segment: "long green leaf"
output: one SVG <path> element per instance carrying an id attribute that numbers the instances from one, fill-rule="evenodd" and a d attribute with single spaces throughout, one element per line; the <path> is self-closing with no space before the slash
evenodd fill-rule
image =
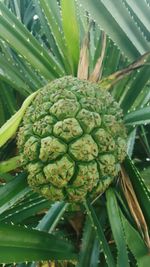
<path id="1" fill-rule="evenodd" d="M 13 51 L 14 62 L 16 62 L 17 67 L 16 71 L 18 71 L 20 76 L 21 76 L 22 80 L 26 83 L 31 90 L 32 88 L 32 92 L 36 90 L 35 89 L 41 88 L 43 86 L 47 83 L 46 79 L 42 76 L 39 76 L 39 75 L 34 69 L 31 65 L 29 65 L 27 61 L 26 61 L 18 55 L 16 55 Z"/>
<path id="2" fill-rule="evenodd" d="M 145 107 L 135 111 L 128 113 L 124 118 L 124 120 L 127 125 L 134 125 L 132 126 L 137 125 L 146 124 L 150 123 L 150 106 L 146 107 Z"/>
<path id="3" fill-rule="evenodd" d="M 76 259 L 77 257 L 72 246 L 67 242 L 50 234 L 36 230 L 27 229 L 22 227 L 6 224 L 1 223 L 0 228 L 0 252 L 1 250 L 0 257 L 0 263 L 15 263 L 31 261 L 52 260 L 57 260 Z"/>
<path id="4" fill-rule="evenodd" d="M 18 105 L 17 102 L 15 98 L 14 91 L 10 86 L 6 85 L 6 83 L 5 82 L 1 82 L 0 91 L 0 97 L 1 97 L 4 104 L 4 106 L 10 115 L 14 114 L 18 108 L 17 109 Z"/>
<path id="5" fill-rule="evenodd" d="M 0 173 L 4 173 L 8 172 L 12 170 L 15 170 L 16 168 L 21 166 L 20 156 L 16 156 L 6 161 L 4 161 L 0 162 Z"/>
<path id="6" fill-rule="evenodd" d="M 145 182 L 146 186 L 150 189 L 150 178 L 149 180 L 150 174 L 150 166 L 148 166 L 148 167 L 143 170 L 142 170 L 141 174 Z"/>
<path id="7" fill-rule="evenodd" d="M 126 157 L 126 158 L 123 164 L 128 174 L 133 186 L 135 192 L 140 205 L 142 209 L 143 213 L 148 225 L 150 226 L 150 192 L 146 186 L 143 179 L 142 178 L 139 172 L 136 168 L 135 166 L 129 157 Z"/>
<path id="8" fill-rule="evenodd" d="M 35 229 L 42 231 L 51 233 L 52 232 L 59 221 L 62 215 L 65 211 L 66 208 L 68 204 L 63 202 L 55 202 L 50 208 L 46 214 L 41 220 L 38 224 L 36 228 Z M 16 222 L 16 217 L 20 218 L 21 221 L 22 217 L 23 214 L 23 216 L 27 213 L 26 212 L 22 212 L 22 214 L 19 213 L 19 215 L 17 212 L 16 216 L 9 218 L 10 219 L 14 219 L 11 221 L 15 222 L 14 221 Z M 38 212 L 37 208 L 42 208 L 42 205 L 40 205 L 36 200 L 36 210 L 35 209 L 32 205 L 32 207 L 30 207 L 30 216 L 31 214 L 31 210 L 33 213 L 33 209 Z M 32 267 L 38 266 L 37 265 L 37 263 L 33 263 L 29 266 Z M 22 265 L 18 265 L 18 267 L 24 267 Z M 8 220 L 7 218 L 3 218 L 6 219 L 4 220 L 8 222 Z M 44 203 L 40 203 L 42 204 L 46 204 L 45 203 L 45 200 Z M 47 205 L 48 203 L 48 201 L 46 201 Z M 28 215 L 29 217 L 29 212 Z M 1 215 L 0 218 L 1 220 Z M 44 205 L 43 206 L 44 209 Z M 49 204 L 50 206 L 50 203 Z M 3 219 L 2 220 L 3 222 Z"/>
<path id="9" fill-rule="evenodd" d="M 140 267 L 148 267 L 150 262 L 149 250 L 145 243 L 143 241 L 139 234 L 131 225 L 127 220 L 123 214 L 121 213 L 121 209 L 120 211 L 121 217 L 123 225 L 124 231 L 126 238 L 126 242 L 129 248 L 133 254 L 137 262 L 137 266 Z"/>
<path id="10" fill-rule="evenodd" d="M 100 222 L 97 217 L 95 212 L 92 206 L 89 201 L 90 200 L 86 200 L 85 204 L 84 202 L 87 212 L 87 213 L 96 232 L 101 246 L 102 246 L 103 252 L 105 256 L 106 261 L 109 267 L 115 267 L 114 259 L 113 258 L 108 244 L 106 239 L 102 228 Z"/>
<path id="11" fill-rule="evenodd" d="M 139 131 L 139 135 L 143 143 L 144 148 L 148 156 L 150 157 L 150 145 L 148 139 L 148 134 L 149 134 L 146 129 L 142 124 L 139 130 L 141 131 Z"/>
<path id="12" fill-rule="evenodd" d="M 75 76 L 77 72 L 78 63 L 79 59 L 80 38 L 79 37 L 79 28 L 77 18 L 77 14 L 75 2 L 74 0 L 61 0 L 62 16 L 62 22 L 64 33 L 64 38 L 65 36 L 66 43 L 68 50 L 68 56 L 70 60 L 72 67 L 72 72 Z M 69 16 L 69 24 L 68 21 L 68 14 Z"/>
<path id="13" fill-rule="evenodd" d="M 7 82 L 9 84 L 17 91 L 22 95 L 26 97 L 27 95 L 32 93 L 32 91 L 29 87 L 23 80 L 21 76 L 20 74 L 19 76 L 19 70 L 15 62 L 14 62 L 12 66 L 9 62 L 8 63 L 5 57 L 0 55 L 0 79 Z"/>
<path id="14" fill-rule="evenodd" d="M 38 224 L 36 228 L 35 229 L 42 231 L 51 233 L 54 229 L 59 221 L 61 217 L 65 211 L 65 210 L 68 205 L 67 203 L 61 202 L 55 202 L 50 208 L 46 214 Z M 32 263 L 30 266 L 30 267 L 34 267 L 38 265 L 36 263 Z M 42 208 L 42 206 L 37 203 L 36 206 L 36 208 Z M 22 218 L 22 215 L 20 214 L 17 214 L 18 219 L 19 219 L 20 215 Z M 16 216 L 14 216 L 14 218 L 13 222 L 16 221 Z M 32 212 L 34 208 L 33 206 L 30 210 L 31 211 L 32 209 Z M 18 267 L 21 267 L 21 265 L 18 265 Z M 7 218 L 4 220 L 8 221 Z M 46 202 L 42 203 L 45 204 L 45 203 Z M 24 217 L 24 212 L 23 214 Z M 49 204 L 50 206 L 50 203 Z M 44 209 L 44 206 L 43 207 Z"/>
<path id="15" fill-rule="evenodd" d="M 28 97 L 26 99 L 23 103 L 21 108 L 0 128 L 0 147 L 4 145 L 16 132 L 19 125 L 22 119 L 27 107 L 28 107 L 36 95 L 38 91 L 33 93 Z"/>
<path id="16" fill-rule="evenodd" d="M 0 37 L 3 39 L 23 57 L 38 71 L 46 78 L 49 80 L 63 74 L 63 70 L 53 56 L 46 51 L 43 47 L 41 47 L 37 40 L 32 35 L 6 7 L 0 1 Z"/>
<path id="17" fill-rule="evenodd" d="M 40 229 L 40 230 L 42 229 L 44 231 L 48 231 L 50 233 L 52 232 L 59 221 L 61 217 L 68 205 L 67 203 L 63 202 L 58 202 L 54 204 L 53 204 L 47 213 L 42 219 L 39 223 L 36 229 Z"/>
<path id="18" fill-rule="evenodd" d="M 65 211 L 68 204 L 64 202 L 57 202 L 51 205 L 51 201 L 49 201 L 36 195 L 32 198 L 27 199 L 29 198 L 28 197 L 24 198 L 22 202 L 20 202 L 18 206 L 17 203 L 15 206 L 9 209 L 8 209 L 0 215 L 0 221 L 17 223 L 22 222 L 26 219 L 30 217 L 35 215 L 35 214 L 43 209 L 49 209 L 45 216 L 43 217 L 36 227 L 37 230 L 43 231 L 51 233 L 54 229 Z"/>
<path id="19" fill-rule="evenodd" d="M 132 60 L 133 60 L 139 56 L 150 50 L 150 45 L 138 27 L 132 17 L 133 16 L 129 14 L 128 10 L 122 1 L 114 0 L 113 1 L 109 0 L 81 0 L 78 2 L 82 4 L 86 11 L 87 10 L 92 17 L 99 24 L 100 28 L 104 30 L 127 56 Z"/>
<path id="20" fill-rule="evenodd" d="M 13 206 L 16 202 L 23 198 L 29 191 L 30 190 L 27 185 L 26 176 L 25 174 L 21 174 L 17 176 L 15 176 L 17 177 L 1 187 L 0 188 L 0 214 L 4 212 L 6 210 Z"/>
<path id="21" fill-rule="evenodd" d="M 120 105 L 123 109 L 125 114 L 130 110 L 131 110 L 133 106 L 134 109 L 134 102 L 135 104 L 137 97 L 142 98 L 143 90 L 147 83 L 149 79 L 150 75 L 150 70 L 149 66 L 144 66 L 131 78 L 131 83 L 130 81 L 127 85 L 127 92 L 125 89 L 125 94 L 121 101 L 119 101 L 120 103 Z M 144 95 L 144 99 L 146 97 L 145 93 Z"/>
<path id="22" fill-rule="evenodd" d="M 46 21 L 51 31 L 51 33 L 55 41 L 55 44 L 59 52 L 60 58 L 60 59 L 63 63 L 68 74 L 71 73 L 69 61 L 69 57 L 67 53 L 66 44 L 66 40 L 64 39 L 64 35 L 60 21 L 61 15 L 60 8 L 58 5 L 57 1 L 54 1 L 40 0 L 40 6 L 42 9 L 44 13 Z M 57 53 L 56 56 L 58 55 Z"/>
<path id="23" fill-rule="evenodd" d="M 4 117 L 6 116 L 5 111 L 4 104 L 1 98 L 0 99 L 0 115 L 1 113 L 0 120 L 0 126 L 4 124 L 6 118 Z"/>
<path id="24" fill-rule="evenodd" d="M 91 224 L 91 222 L 89 218 L 87 218 L 85 224 L 83 231 L 84 231 L 83 234 L 81 248 L 79 256 L 79 260 L 77 266 L 75 267 L 96 267 L 100 264 L 99 263 L 100 245 L 98 239 L 97 239 L 95 231 Z"/>
<path id="25" fill-rule="evenodd" d="M 140 22 L 147 31 L 149 34 L 150 24 L 150 17 L 149 15 L 150 9 L 146 2 L 147 1 L 143 1 L 129 0 L 125 0 L 126 2 L 132 10 L 136 16 L 140 21 Z"/>
<path id="26" fill-rule="evenodd" d="M 15 8 L 14 6 L 15 12 L 20 19 L 26 26 L 26 27 L 30 27 L 31 23 L 33 22 L 33 18 L 35 14 L 35 10 L 34 8 L 33 1 L 24 1 L 26 2 L 22 1 L 15 1 L 14 4 Z M 12 3 L 12 2 L 13 1 L 9 2 Z"/>
<path id="27" fill-rule="evenodd" d="M 19 203 L 16 203 L 15 206 L 13 206 L 8 209 L 1 214 L 0 215 L 0 221 L 3 222 L 11 223 L 13 222 L 14 224 L 23 223 L 26 219 L 26 225 L 28 222 L 27 220 L 33 216 L 37 216 L 35 215 L 45 209 L 48 209 L 51 204 L 49 200 L 38 198 L 33 199 L 35 200 L 29 201 L 24 201 L 24 202 L 20 200 Z M 40 230 L 42 230 L 41 228 Z M 26 196 L 25 197 L 26 199 Z"/>
<path id="28" fill-rule="evenodd" d="M 134 128 L 128 136 L 127 150 L 127 154 L 131 157 L 132 156 L 134 147 L 136 135 L 136 129 L 137 131 L 136 127 L 135 130 Z"/>
<path id="29" fill-rule="evenodd" d="M 2 40 L 2 42 L 0 39 L 0 46 L 2 50 L 2 55 L 0 55 L 0 61 L 1 75 L 2 79 L 6 79 L 8 83 L 10 83 L 12 87 L 13 84 L 14 89 L 19 91 L 20 93 L 21 94 L 26 96 L 28 92 L 29 93 L 32 93 L 34 89 L 36 89 L 42 87 L 45 83 L 43 82 L 43 78 L 38 76 L 37 71 L 36 73 L 32 66 L 32 69 L 31 67 L 27 62 L 13 51 L 6 42 Z"/>
<path id="30" fill-rule="evenodd" d="M 17 103 L 16 98 L 14 93 L 14 89 L 5 82 L 1 81 L 0 82 L 0 100 L 1 98 L 0 105 L 0 128 L 5 122 L 5 121 L 9 119 L 18 109 L 19 103 Z"/>
<path id="31" fill-rule="evenodd" d="M 43 34 L 46 36 L 48 44 L 48 46 L 50 46 L 52 52 L 60 63 L 63 65 L 63 62 L 61 54 L 59 51 L 58 47 L 55 40 L 56 33 L 53 38 L 52 30 L 50 28 L 49 23 L 47 23 L 47 19 L 46 14 L 44 11 L 44 2 L 42 1 L 40 5 L 40 1 L 33 0 L 34 6 L 35 6 L 35 10 L 39 20 L 40 20 L 41 27 L 40 36 L 41 37 L 40 39 L 38 38 L 41 43 L 42 40 L 42 44 L 40 45 L 43 45 L 43 39 L 41 39 Z M 60 12 L 57 1 L 53 1 L 53 8 L 52 12 L 56 22 L 58 23 L 59 19 L 58 19 L 60 16 Z M 59 27 L 61 27 L 60 23 L 59 22 Z M 55 16 L 54 14 L 55 12 Z"/>
<path id="32" fill-rule="evenodd" d="M 104 59 L 103 65 L 103 69 L 102 76 L 104 76 L 106 77 L 111 74 L 118 69 L 121 55 L 121 53 L 117 46 L 114 45 L 112 41 L 112 40 L 107 37 L 107 43 Z M 123 66 L 122 64 L 122 67 L 125 67 L 126 65 L 126 61 Z M 98 42 L 98 46 L 99 48 L 99 44 Z"/>
<path id="33" fill-rule="evenodd" d="M 117 246 L 118 253 L 117 260 L 117 266 L 120 267 L 129 267 L 129 262 L 128 258 L 127 249 L 125 242 L 125 238 L 123 228 L 119 211 L 116 198 L 114 193 L 112 189 L 111 188 L 106 191 L 107 207 L 108 214 L 109 218 L 109 220 L 113 234 L 114 239 Z"/>

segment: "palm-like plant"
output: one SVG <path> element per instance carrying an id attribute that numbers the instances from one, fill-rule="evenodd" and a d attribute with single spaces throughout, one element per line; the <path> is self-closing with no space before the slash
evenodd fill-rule
<path id="1" fill-rule="evenodd" d="M 117 266 L 134 266 L 148 266 L 149 259 L 148 255 L 150 247 L 148 230 L 150 217 L 149 200 L 149 192 L 134 165 L 129 157 L 133 156 L 133 149 L 137 136 L 141 137 L 146 153 L 150 155 L 150 150 L 144 125 L 150 122 L 149 91 L 149 40 L 148 14 L 149 4 L 145 1 L 138 4 L 133 1 L 117 1 L 86 1 L 82 0 L 77 2 L 73 0 L 49 1 L 44 0 L 20 1 L 9 1 L 0 1 L 0 82 L 1 88 L 0 93 L 1 121 L 0 140 L 1 150 L 0 154 L 2 161 L 0 165 L 1 180 L 0 195 L 0 235 L 1 247 L 0 262 L 5 264 L 25 262 L 33 262 L 28 265 L 35 265 L 34 261 L 52 260 L 51 266 Z M 40 88 L 52 80 L 67 75 L 77 76 L 81 79 L 88 79 L 98 82 L 103 89 L 109 90 L 122 108 L 124 113 L 124 121 L 128 130 L 128 156 L 122 165 L 120 177 L 104 194 L 93 203 L 88 200 L 75 211 L 71 206 L 63 202 L 52 203 L 31 191 L 26 183 L 26 173 L 22 171 L 19 164 L 15 141 L 15 135 L 25 111 Z M 20 105 L 27 96 L 27 98 L 19 110 Z M 8 117 L 12 118 L 4 124 Z M 64 262 L 57 262 L 60 260 L 67 260 Z M 70 242 L 65 241 L 66 237 Z M 103 30 L 99 30 L 99 25 Z M 119 49 L 114 42 L 121 48 Z M 133 64 L 129 63 L 134 60 Z M 111 36 L 112 40 L 107 35 Z"/>

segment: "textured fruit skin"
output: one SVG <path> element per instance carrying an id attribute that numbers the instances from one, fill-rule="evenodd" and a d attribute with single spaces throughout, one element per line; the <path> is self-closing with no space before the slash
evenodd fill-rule
<path id="1" fill-rule="evenodd" d="M 117 175 L 119 170 L 119 165 L 125 157 L 126 153 L 126 133 L 122 118 L 122 112 L 119 106 L 108 92 L 101 90 L 97 84 L 86 81 L 79 80 L 70 76 L 68 76 L 55 80 L 42 88 L 26 111 L 22 124 L 18 132 L 17 143 L 20 154 L 21 153 L 23 162 L 28 173 L 28 183 L 33 189 L 52 201 L 63 200 L 70 202 L 82 202 L 88 196 L 95 197 L 104 192 L 109 185 Z"/>

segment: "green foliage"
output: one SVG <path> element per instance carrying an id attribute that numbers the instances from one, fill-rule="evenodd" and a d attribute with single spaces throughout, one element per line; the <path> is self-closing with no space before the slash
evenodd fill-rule
<path id="1" fill-rule="evenodd" d="M 4 40 L 9 44 L 26 60 L 38 71 L 46 78 L 49 79 L 57 77 L 58 73 L 61 75 L 63 72 L 60 67 L 57 63 L 52 55 L 50 56 L 47 51 L 40 46 L 40 45 L 31 33 L 24 27 L 23 26 L 12 13 L 8 11 L 8 10 L 0 1 L 0 10 L 1 14 L 0 19 L 1 24 L 0 25 L 0 37 Z"/>
<path id="2" fill-rule="evenodd" d="M 98 267 L 99 263 L 100 245 L 93 227 L 92 228 L 91 222 L 89 218 L 87 218 L 85 224 L 83 232 L 81 250 L 79 256 L 79 261 L 77 265 L 77 267 Z"/>
<path id="3" fill-rule="evenodd" d="M 51 234 L 36 230 L 28 229 L 24 227 L 11 225 L 7 224 L 1 223 L 0 228 L 0 241 L 1 245 L 0 247 L 1 251 L 0 260 L 3 263 L 8 263 L 25 262 L 37 260 L 48 260 L 49 258 L 54 259 L 61 260 L 72 259 L 76 259 L 76 255 L 72 246 L 67 242 L 57 238 Z"/>
<path id="4" fill-rule="evenodd" d="M 77 72 L 77 68 L 79 60 L 79 54 L 80 44 L 79 31 L 78 18 L 76 14 L 76 9 L 75 2 L 74 0 L 70 0 L 69 2 L 66 0 L 61 0 L 62 12 L 62 23 L 64 35 L 64 38 L 66 42 L 67 50 L 68 48 L 67 57 L 70 59 L 71 63 L 72 72 L 75 76 Z M 68 21 L 68 13 L 69 15 L 69 24 Z"/>
<path id="5" fill-rule="evenodd" d="M 124 214 L 121 214 L 123 226 L 125 234 L 126 242 L 129 248 L 133 254 L 137 262 L 137 266 L 142 267 L 148 266 L 149 264 L 149 251 L 146 245 L 143 241 L 141 237 L 137 231 L 132 227 L 123 215 Z"/>
<path id="6" fill-rule="evenodd" d="M 145 108 L 140 108 L 142 109 L 138 110 L 131 112 L 125 116 L 125 123 L 128 125 L 138 125 L 150 123 L 150 107 L 143 107 Z"/>
<path id="7" fill-rule="evenodd" d="M 0 188 L 0 208 L 0 213 L 2 213 L 6 210 L 13 206 L 16 202 L 23 198 L 29 191 L 30 190 L 27 186 L 26 180 L 26 176 L 25 174 L 21 174 L 17 176 L 12 180 L 5 185 L 2 185 Z"/>
<path id="8" fill-rule="evenodd" d="M 20 160 L 20 156 L 15 156 L 15 157 L 8 159 L 10 160 L 0 162 L 0 173 L 6 173 L 17 168 L 17 167 L 21 166 Z"/>
<path id="9" fill-rule="evenodd" d="M 136 195 L 139 197 L 138 200 L 140 204 L 145 217 L 147 221 L 147 223 L 150 227 L 150 209 L 148 208 L 150 204 L 150 192 L 146 186 L 143 179 L 142 178 L 139 172 L 129 157 L 127 157 L 124 162 L 124 166 L 127 171 L 127 172 L 129 176 L 135 191 Z M 141 196 L 143 197 L 140 197 Z"/>
<path id="10" fill-rule="evenodd" d="M 14 114 L 0 129 L 0 147 L 2 146 L 16 133 L 18 126 L 20 123 L 22 119 L 27 107 L 29 106 L 31 102 L 34 98 L 36 96 L 37 92 L 31 94 L 24 102 L 22 106 L 19 110 L 19 111 Z"/>
<path id="11" fill-rule="evenodd" d="M 143 27 L 147 28 L 149 24 L 149 19 L 148 12 L 149 6 L 144 0 L 144 3 L 135 3 L 135 1 L 121 1 L 113 0 L 115 1 L 107 0 L 109 1 L 99 0 L 101 1 L 95 0 L 92 1 L 88 0 L 78 0 L 78 2 L 82 4 L 86 11 L 87 10 L 93 19 L 95 19 L 101 29 L 104 29 L 106 32 L 119 47 L 125 54 L 127 56 L 133 61 L 138 56 L 143 54 L 148 51 L 149 51 L 150 47 L 149 43 L 146 36 L 144 36 L 140 27 L 137 22 L 139 19 Z M 136 20 L 133 16 L 133 14 L 136 14 Z M 128 6 L 130 4 L 130 12 Z M 136 4 L 136 9 L 134 8 Z M 144 21 L 143 19 L 144 16 Z"/>
<path id="12" fill-rule="evenodd" d="M 114 260 L 110 249 L 106 239 L 100 222 L 90 202 L 87 200 L 85 203 L 85 208 L 86 206 L 87 213 L 91 221 L 91 223 L 95 230 L 99 241 L 101 246 L 102 246 L 103 252 L 107 263 L 109 267 L 111 267 L 115 266 Z"/>
<path id="13" fill-rule="evenodd" d="M 117 266 L 124 267 L 122 266 L 126 267 L 129 266 L 127 248 L 125 242 L 124 236 L 124 232 L 122 224 L 121 218 L 118 207 L 113 190 L 112 189 L 108 189 L 106 193 L 107 205 L 108 214 L 114 239 L 116 243 L 118 252 L 117 259 Z"/>

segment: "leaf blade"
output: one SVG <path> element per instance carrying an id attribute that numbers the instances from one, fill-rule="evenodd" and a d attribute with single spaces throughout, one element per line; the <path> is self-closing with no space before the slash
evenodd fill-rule
<path id="1" fill-rule="evenodd" d="M 66 43 L 68 50 L 69 56 L 71 63 L 72 67 L 72 71 L 74 75 L 77 73 L 77 69 L 79 57 L 79 44 L 80 40 L 79 35 L 79 29 L 77 19 L 76 8 L 75 1 L 73 0 L 68 0 L 70 1 L 65 0 L 61 0 L 62 16 L 62 23 L 64 32 L 64 36 L 66 41 Z M 69 24 L 68 21 L 68 13 L 69 15 Z"/>
<path id="2" fill-rule="evenodd" d="M 81 248 L 79 256 L 79 260 L 77 266 L 75 267 L 97 267 L 99 263 L 100 245 L 96 236 L 96 234 L 90 222 L 89 218 L 87 218 L 85 223 L 83 235 L 82 240 Z"/>
<path id="3" fill-rule="evenodd" d="M 149 265 L 149 252 L 147 247 L 144 243 L 142 239 L 139 234 L 127 220 L 122 213 L 123 212 L 120 212 L 124 229 L 124 230 L 126 237 L 126 242 L 129 248 L 133 254 L 137 262 L 138 266 L 139 267 L 144 267 Z"/>
<path id="4" fill-rule="evenodd" d="M 0 188 L 0 214 L 2 213 L 11 207 L 19 200 L 23 198 L 29 191 L 30 190 L 27 185 L 26 178 L 26 174 L 20 174 L 22 175 L 18 175 L 17 177 L 1 187 Z"/>
<path id="5" fill-rule="evenodd" d="M 133 111 L 127 114 L 124 118 L 125 123 L 128 125 L 137 125 L 146 124 L 150 123 L 150 106 L 145 107 L 140 109 L 135 110 L 137 111 Z"/>
<path id="6" fill-rule="evenodd" d="M 120 216 L 116 198 L 114 193 L 112 189 L 111 188 L 106 191 L 107 207 L 108 217 L 109 215 L 109 220 L 113 234 L 114 239 L 117 246 L 118 251 L 117 262 L 117 266 L 120 267 L 129 267 L 129 264 L 127 252 L 127 248 L 125 242 L 125 238 L 123 230 L 122 222 Z"/>
<path id="7" fill-rule="evenodd" d="M 149 43 L 143 37 L 142 33 L 138 27 L 136 25 L 132 19 L 132 16 L 129 15 L 128 11 L 122 1 L 116 1 L 118 0 L 113 1 L 107 0 L 108 1 L 100 0 L 101 1 L 95 0 L 92 1 L 88 0 L 80 0 L 85 10 L 87 10 L 92 17 L 92 18 L 96 20 L 101 29 L 105 31 L 119 47 L 128 57 L 129 59 L 133 60 L 139 56 L 141 53 L 141 55 L 146 52 L 149 51 L 150 47 Z M 123 16 L 121 15 L 124 14 Z"/>
<path id="8" fill-rule="evenodd" d="M 32 34 L 24 27 L 22 23 L 19 22 L 12 12 L 9 11 L 1 1 L 0 4 L 0 37 L 8 43 L 12 47 L 23 57 L 30 63 L 32 67 L 42 74 L 46 79 L 50 80 L 59 76 L 63 74 L 63 70 L 57 61 L 53 56 L 53 55 L 48 53 L 38 42 Z"/>
<path id="9" fill-rule="evenodd" d="M 109 267 L 113 267 L 115 266 L 114 259 L 112 256 L 110 249 L 108 245 L 107 241 L 103 232 L 103 230 L 100 223 L 92 206 L 89 201 L 90 200 L 86 200 L 86 202 L 84 204 L 86 208 L 88 216 L 90 217 L 91 222 L 94 226 L 97 234 L 98 236 L 99 241 L 102 246 L 106 259 L 107 263 Z"/>
<path id="10" fill-rule="evenodd" d="M 26 99 L 23 103 L 20 109 L 0 128 L 0 147 L 4 145 L 16 132 L 19 125 L 22 119 L 27 107 L 28 107 L 36 95 L 38 91 L 37 91 L 33 93 L 28 97 Z"/>
<path id="11" fill-rule="evenodd" d="M 150 193 L 144 182 L 144 181 L 141 176 L 137 169 L 133 163 L 129 156 L 127 156 L 123 163 L 124 168 L 125 166 L 126 171 L 128 174 L 138 200 L 143 212 L 145 218 L 147 222 L 147 226 L 148 224 L 150 227 L 150 207 L 149 209 L 150 203 Z M 141 196 L 143 197 L 140 197 Z"/>

